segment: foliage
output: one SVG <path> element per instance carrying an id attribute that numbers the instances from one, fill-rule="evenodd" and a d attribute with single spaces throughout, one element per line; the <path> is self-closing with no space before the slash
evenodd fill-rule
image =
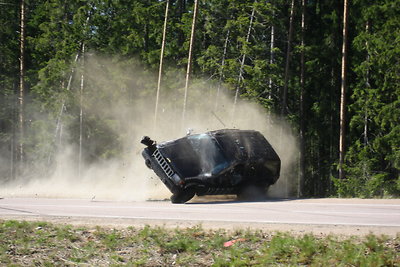
<path id="1" fill-rule="evenodd" d="M 40 164 L 48 167 L 62 148 L 83 144 L 83 161 L 94 162 L 123 156 L 127 151 L 122 145 L 130 136 L 126 126 L 131 116 L 139 117 L 140 100 L 154 99 L 161 44 L 166 1 L 154 0 L 93 0 L 89 1 L 40 0 L 27 2 L 25 102 L 25 123 L 28 130 L 23 141 L 27 168 L 39 168 Z M 399 0 L 384 0 L 374 1 L 356 0 L 351 2 L 348 79 L 348 123 L 346 168 L 347 181 L 336 181 L 338 150 L 342 25 L 343 7 L 341 1 L 306 1 L 305 18 L 304 47 L 301 42 L 301 1 L 295 1 L 293 40 L 291 44 L 288 96 L 288 114 L 286 119 L 296 131 L 304 122 L 305 160 L 304 196 L 340 195 L 370 197 L 400 196 L 400 94 L 399 90 L 400 24 Z M 241 98 L 259 103 L 267 113 L 280 113 L 282 102 L 290 10 L 289 1 L 211 0 L 200 1 L 194 49 L 192 81 L 206 80 L 209 88 L 208 96 L 213 102 L 221 85 L 229 89 L 232 96 L 237 88 Z M 4 182 L 14 179 L 18 165 L 16 147 L 18 136 L 16 132 L 18 111 L 19 19 L 19 5 L 5 0 L 0 9 L 0 174 Z M 180 105 L 187 59 L 192 18 L 193 0 L 171 0 L 168 20 L 162 85 L 173 100 L 163 104 L 163 110 L 171 110 Z M 305 57 L 304 114 L 300 117 L 301 73 L 300 55 Z M 130 106 L 119 113 L 114 115 L 113 106 Z M 255 17 L 250 25 L 252 11 Z M 81 109 L 84 119 L 81 123 Z M 250 36 L 246 39 L 250 27 Z"/>
<path id="2" fill-rule="evenodd" d="M 372 4 L 365 5 L 362 1 L 356 1 L 357 4 L 364 7 L 360 13 L 361 18 L 358 22 L 359 33 L 354 39 L 354 49 L 360 56 L 355 63 L 354 71 L 357 75 L 353 90 L 352 98 L 354 102 L 350 107 L 353 114 L 350 124 L 350 128 L 355 139 L 350 148 L 347 156 L 349 173 L 349 179 L 357 179 L 361 181 L 360 186 L 364 192 L 362 196 L 366 197 L 399 195 L 400 191 L 399 185 L 400 177 L 399 173 L 400 147 L 400 95 L 399 78 L 400 68 L 398 63 L 400 54 L 399 44 L 400 24 L 397 15 L 399 11 L 399 1 L 376 1 Z"/>

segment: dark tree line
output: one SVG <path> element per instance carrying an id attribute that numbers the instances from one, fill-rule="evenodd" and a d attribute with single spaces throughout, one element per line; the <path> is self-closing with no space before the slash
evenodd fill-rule
<path id="1" fill-rule="evenodd" d="M 195 0 L 169 0 L 168 20 L 165 19 L 167 1 L 153 0 L 93 0 L 89 1 L 43 0 L 3 0 L 0 4 L 0 176 L 3 181 L 17 180 L 22 164 L 26 165 L 24 169 L 34 168 L 37 161 L 51 163 L 55 151 L 65 143 L 73 143 L 81 149 L 83 158 L 88 161 L 117 157 L 124 153 L 120 138 L 108 129 L 115 122 L 105 112 L 103 117 L 89 115 L 82 121 L 82 108 L 95 106 L 97 99 L 111 99 L 121 96 L 132 104 L 139 98 L 155 98 L 157 79 L 151 84 L 143 77 L 131 77 L 126 73 L 114 73 L 100 63 L 91 67 L 114 78 L 102 81 L 88 81 L 94 89 L 97 82 L 116 89 L 113 94 L 86 89 L 85 59 L 94 53 L 108 57 L 119 66 L 134 65 L 146 74 L 162 71 L 159 82 L 164 91 L 172 92 L 185 88 L 185 81 L 176 77 L 176 73 L 184 73 L 187 67 L 189 47 L 192 51 L 191 80 L 204 79 L 212 81 L 216 93 L 222 83 L 231 90 L 232 95 L 260 103 L 266 111 L 283 115 L 299 134 L 301 153 L 298 170 L 300 174 L 299 195 L 310 196 L 359 196 L 363 197 L 400 195 L 400 0 L 348 0 L 344 1 L 296 0 L 258 1 L 252 0 L 199 0 L 195 31 L 191 30 Z M 344 123 L 341 128 L 341 87 L 345 73 L 346 79 L 342 111 Z M 343 40 L 344 6 L 347 6 L 347 40 Z M 342 62 L 342 48 L 344 43 L 348 46 L 344 72 Z M 159 67 L 161 47 L 163 48 L 163 68 Z M 177 99 L 171 106 L 180 106 L 184 99 Z M 165 42 L 162 46 L 164 23 L 166 21 Z M 192 31 L 194 41 L 192 48 L 190 42 Z"/>

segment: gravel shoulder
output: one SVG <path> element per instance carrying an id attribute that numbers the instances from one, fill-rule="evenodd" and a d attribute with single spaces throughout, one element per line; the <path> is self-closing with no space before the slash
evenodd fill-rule
<path id="1" fill-rule="evenodd" d="M 67 217 L 45 216 L 2 216 L 1 220 L 36 221 L 40 221 L 49 222 L 57 224 L 92 227 L 97 226 L 119 229 L 130 227 L 137 227 L 141 228 L 147 225 L 152 226 L 157 226 L 171 229 L 180 228 L 188 228 L 200 226 L 204 229 L 208 229 L 212 230 L 223 229 L 230 231 L 234 231 L 240 229 L 259 230 L 270 233 L 283 232 L 287 232 L 293 235 L 297 235 L 312 234 L 318 236 L 326 236 L 331 235 L 347 237 L 352 236 L 365 236 L 369 234 L 390 236 L 388 237 L 400 237 L 400 227 L 364 226 L 330 225 L 283 224 L 248 223 L 230 222 L 197 222 L 185 221 L 163 220 L 129 219 L 101 218 L 81 217 Z"/>

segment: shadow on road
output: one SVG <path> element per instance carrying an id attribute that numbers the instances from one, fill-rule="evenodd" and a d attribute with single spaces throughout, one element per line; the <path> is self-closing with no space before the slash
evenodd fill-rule
<path id="1" fill-rule="evenodd" d="M 240 203 L 252 203 L 259 202 L 257 203 L 274 202 L 284 202 L 298 200 L 297 198 L 273 198 L 253 199 L 248 199 L 228 198 L 214 198 L 210 197 L 206 196 L 208 197 L 198 197 L 194 199 L 189 202 L 185 203 L 187 205 L 191 205 L 212 204 L 219 204 Z"/>

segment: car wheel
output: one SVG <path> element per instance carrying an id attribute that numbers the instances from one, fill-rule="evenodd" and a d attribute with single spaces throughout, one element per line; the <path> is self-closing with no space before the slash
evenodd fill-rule
<path id="1" fill-rule="evenodd" d="M 148 159 L 145 160 L 145 165 L 150 169 L 152 169 L 151 163 L 152 162 Z"/>
<path id="2" fill-rule="evenodd" d="M 265 200 L 266 198 L 266 185 L 252 184 L 248 184 L 250 185 L 246 185 L 238 192 L 237 196 L 239 200 L 252 201 L 256 201 Z"/>
<path id="3" fill-rule="evenodd" d="M 188 201 L 194 197 L 195 193 L 195 191 L 191 189 L 187 189 L 176 193 L 172 195 L 170 199 L 173 204 L 182 204 Z"/>

